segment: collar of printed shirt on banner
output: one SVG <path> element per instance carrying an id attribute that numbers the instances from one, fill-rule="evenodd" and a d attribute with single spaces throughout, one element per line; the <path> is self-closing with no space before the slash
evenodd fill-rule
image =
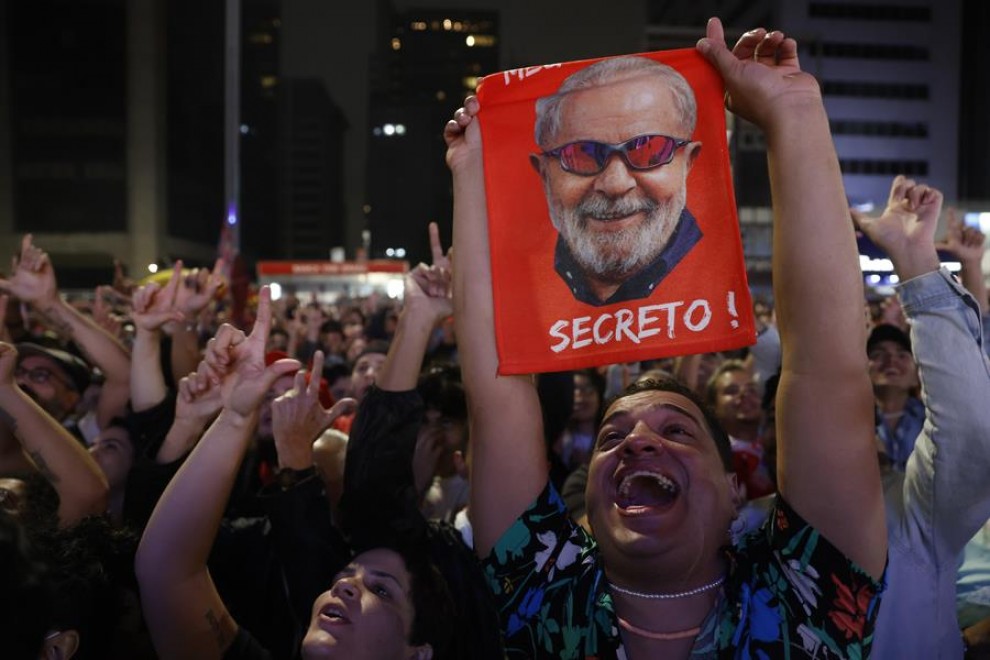
<path id="1" fill-rule="evenodd" d="M 724 89 L 718 73 L 692 48 L 641 54 L 673 67 L 685 77 L 694 91 L 698 107 L 697 126 L 692 136 L 679 136 L 703 143 L 688 176 L 686 214 L 697 222 L 688 239 L 681 237 L 678 262 L 645 297 L 601 305 L 585 304 L 554 266 L 570 256 L 557 247 L 557 234 L 550 220 L 542 181 L 529 162 L 530 155 L 540 151 L 534 139 L 535 100 L 554 93 L 568 75 L 599 60 L 590 60 L 526 68 L 485 76 L 478 89 L 489 224 L 496 334 L 500 375 L 545 372 L 738 348 L 755 342 L 755 330 L 732 186 L 723 105 Z"/>

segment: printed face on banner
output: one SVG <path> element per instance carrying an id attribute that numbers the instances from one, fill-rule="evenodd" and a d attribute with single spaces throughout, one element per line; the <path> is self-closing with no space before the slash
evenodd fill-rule
<path id="1" fill-rule="evenodd" d="M 555 268 L 578 300 L 595 306 L 647 297 L 667 273 L 700 238 L 692 217 L 684 214 L 687 195 L 687 175 L 701 145 L 683 136 L 692 136 L 697 116 L 693 90 L 676 70 L 646 58 L 630 57 L 604 60 L 569 76 L 555 95 L 538 100 L 535 134 L 542 152 L 530 160 L 541 177 L 551 220 L 559 235 Z M 683 224 L 685 234 L 678 243 L 671 240 Z"/>
<path id="2" fill-rule="evenodd" d="M 486 78 L 479 89 L 491 242 L 496 321 L 501 373 L 549 371 L 736 347 L 752 342 L 754 335 L 730 179 L 720 79 L 693 49 L 515 70 Z M 520 167 L 523 153 L 528 157 L 530 169 Z"/>

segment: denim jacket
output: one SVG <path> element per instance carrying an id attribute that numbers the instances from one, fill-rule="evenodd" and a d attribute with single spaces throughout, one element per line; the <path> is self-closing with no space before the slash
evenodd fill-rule
<path id="1" fill-rule="evenodd" d="M 985 354 L 980 313 L 976 302 L 945 269 L 908 280 L 898 286 L 898 295 L 911 325 L 912 345 L 920 376 L 926 419 L 904 473 L 889 471 L 884 479 L 889 544 L 888 585 L 876 626 L 872 658 L 961 658 L 963 651 L 956 615 L 956 573 L 961 550 L 990 516 L 990 417 L 990 365 Z"/>

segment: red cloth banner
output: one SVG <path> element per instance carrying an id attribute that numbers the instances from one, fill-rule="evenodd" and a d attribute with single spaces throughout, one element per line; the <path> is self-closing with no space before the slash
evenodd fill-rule
<path id="1" fill-rule="evenodd" d="M 478 88 L 489 222 L 496 332 L 501 374 L 545 372 L 736 348 L 755 342 L 755 332 L 731 179 L 721 78 L 693 48 L 517 69 L 485 77 Z"/>

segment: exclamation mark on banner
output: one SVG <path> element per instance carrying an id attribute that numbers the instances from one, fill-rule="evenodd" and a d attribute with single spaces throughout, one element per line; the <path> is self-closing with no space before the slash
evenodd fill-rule
<path id="1" fill-rule="evenodd" d="M 735 294 L 733 290 L 727 293 L 727 308 L 729 313 L 732 317 L 730 324 L 732 328 L 739 328 L 738 315 L 735 303 Z"/>

